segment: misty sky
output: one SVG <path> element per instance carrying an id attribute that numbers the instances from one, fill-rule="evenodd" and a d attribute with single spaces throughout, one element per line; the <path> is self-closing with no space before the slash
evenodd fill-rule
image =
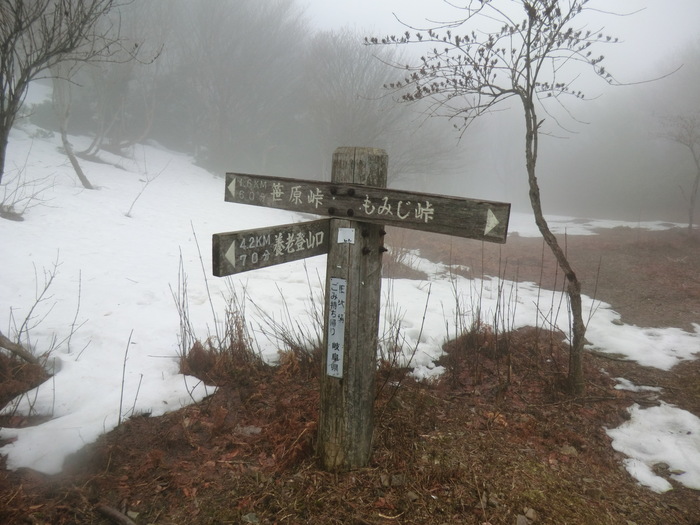
<path id="1" fill-rule="evenodd" d="M 298 0 L 278 4 L 256 0 L 211 3 L 206 10 L 198 10 L 193 0 L 130 3 L 134 34 L 147 29 L 151 41 L 166 40 L 160 68 L 135 67 L 129 64 L 105 64 L 85 71 L 73 87 L 74 104 L 70 122 L 72 134 L 94 134 L 99 121 L 116 144 L 147 133 L 168 148 L 193 154 L 200 164 L 218 174 L 229 170 L 299 177 L 329 178 L 331 153 L 337 146 L 369 146 L 385 148 L 389 156 L 390 187 L 507 202 L 520 209 L 530 208 L 525 167 L 523 112 L 516 97 L 504 99 L 495 109 L 457 133 L 454 120 L 438 118 L 423 104 L 398 104 L 399 97 L 382 86 L 402 79 L 404 72 L 385 66 L 385 61 L 418 62 L 423 46 L 362 46 L 361 37 L 404 33 L 406 27 L 397 18 L 418 29 L 454 20 L 461 13 L 443 0 Z M 664 119 L 700 110 L 700 27 L 700 0 L 592 0 L 590 5 L 602 5 L 621 16 L 588 10 L 574 25 L 619 38 L 623 43 L 596 46 L 595 52 L 605 54 L 604 66 L 622 86 L 614 87 L 574 61 L 556 74 L 585 95 L 585 100 L 568 97 L 540 101 L 542 120 L 538 173 L 548 214 L 618 219 L 685 220 L 693 157 L 662 135 Z M 36 125 L 57 129 L 50 103 L 31 115 Z M 508 5 L 514 18 L 523 17 L 521 0 L 499 0 L 498 6 Z M 284 97 L 280 97 L 280 79 L 289 80 Z M 157 23 L 167 12 L 171 24 Z M 477 31 L 493 30 L 480 22 Z M 103 125 L 111 119 L 120 125 Z"/>
<path id="2" fill-rule="evenodd" d="M 616 13 L 636 13 L 631 16 L 600 16 L 600 24 L 611 34 L 622 39 L 623 44 L 605 49 L 608 65 L 619 71 L 624 64 L 629 72 L 628 81 L 640 80 L 633 75 L 632 70 L 645 72 L 669 56 L 669 52 L 679 49 L 692 40 L 700 37 L 700 0 L 598 0 L 590 5 L 603 6 Z M 450 13 L 456 12 L 441 0 L 332 0 L 306 0 L 307 14 L 316 26 L 328 29 L 335 29 L 345 26 L 357 29 L 362 34 L 373 36 L 394 32 L 403 32 L 404 26 L 396 20 L 396 16 L 405 22 L 414 26 L 431 26 L 425 20 L 451 20 Z"/>
<path id="3" fill-rule="evenodd" d="M 695 107 L 695 95 L 686 99 L 666 87 L 678 82 L 696 85 L 695 64 L 684 64 L 689 46 L 700 43 L 700 0 L 593 0 L 589 7 L 603 7 L 616 14 L 589 12 L 585 16 L 586 27 L 620 39 L 620 44 L 599 46 L 597 50 L 605 55 L 604 65 L 624 87 L 615 89 L 594 76 L 585 74 L 576 80 L 576 88 L 584 91 L 587 102 L 566 101 L 574 118 L 564 119 L 564 129 L 552 128 L 563 140 L 543 138 L 541 163 L 538 168 L 548 209 L 563 214 L 601 214 L 606 217 L 627 218 L 647 213 L 651 216 L 681 221 L 687 208 L 679 187 L 687 182 L 688 168 L 684 151 L 670 149 L 658 137 L 656 117 L 669 111 L 668 99 L 676 103 L 673 111 L 687 111 Z M 467 180 L 471 196 L 512 202 L 515 207 L 528 206 L 526 181 L 523 175 L 521 112 L 507 103 L 509 114 L 492 114 L 489 119 L 480 120 L 462 142 L 470 161 L 463 177 L 431 179 L 431 187 L 440 193 L 461 194 Z M 417 28 L 435 27 L 437 22 L 454 20 L 457 11 L 440 0 L 305 0 L 307 16 L 317 28 L 331 30 L 349 26 L 361 36 L 379 36 L 402 33 L 407 29 L 401 22 Z M 512 0 L 513 9 L 521 9 L 521 2 Z M 683 65 L 682 72 L 665 77 Z"/>

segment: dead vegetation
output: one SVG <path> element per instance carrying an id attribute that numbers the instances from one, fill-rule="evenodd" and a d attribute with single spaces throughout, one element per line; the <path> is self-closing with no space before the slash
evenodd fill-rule
<path id="1" fill-rule="evenodd" d="M 29 362 L 16 356 L 8 356 L 0 352 L 0 407 L 5 407 L 14 399 L 42 383 L 49 377 L 44 368 L 38 364 Z M 5 423 L 0 419 L 0 425 Z"/>
<path id="2" fill-rule="evenodd" d="M 244 344 L 234 344 L 223 352 L 208 342 L 195 342 L 181 363 L 184 369 L 220 386 L 206 401 L 157 418 L 142 416 L 132 418 L 69 459 L 62 475 L 44 476 L 28 470 L 0 472 L 0 523 L 100 524 L 117 523 L 120 515 L 138 524 L 313 523 L 336 524 L 602 524 L 700 524 L 700 494 L 671 481 L 675 490 L 659 495 L 634 483 L 611 446 L 604 428 L 618 426 L 627 416 L 626 408 L 634 402 L 650 405 L 657 401 L 648 393 L 615 390 L 613 377 L 624 376 L 639 384 L 664 387 L 663 399 L 698 414 L 700 394 L 697 388 L 698 361 L 685 363 L 666 373 L 589 354 L 586 363 L 587 389 L 584 397 L 572 398 L 561 393 L 568 357 L 562 334 L 529 327 L 496 336 L 486 327 L 477 327 L 445 345 L 445 373 L 439 381 L 418 383 L 404 370 L 382 365 L 378 371 L 377 420 L 373 458 L 367 469 L 330 473 L 319 470 L 313 454 L 318 413 L 318 359 L 298 348 L 282 353 L 279 366 L 266 366 Z"/>

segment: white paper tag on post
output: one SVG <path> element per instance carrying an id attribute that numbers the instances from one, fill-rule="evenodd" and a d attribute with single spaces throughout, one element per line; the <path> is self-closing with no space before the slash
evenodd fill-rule
<path id="1" fill-rule="evenodd" d="M 347 290 L 347 280 L 340 278 L 331 278 L 330 283 L 327 325 L 328 334 L 327 335 L 327 361 L 326 372 L 328 376 L 339 378 L 343 377 L 344 346 L 345 324 L 345 313 Z"/>
<path id="2" fill-rule="evenodd" d="M 355 244 L 355 228 L 338 228 L 338 235 L 337 244 Z"/>

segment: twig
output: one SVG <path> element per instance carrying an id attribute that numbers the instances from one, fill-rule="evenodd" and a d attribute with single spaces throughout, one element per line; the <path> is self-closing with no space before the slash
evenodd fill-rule
<path id="1" fill-rule="evenodd" d="M 38 279 L 36 267 L 34 265 L 35 275 L 35 302 L 30 308 L 28 313 L 17 332 L 18 340 L 21 339 L 23 332 L 27 337 L 29 343 L 29 331 L 39 325 L 50 313 L 55 305 L 52 305 L 46 313 L 30 327 L 30 323 L 34 320 L 34 312 L 40 304 L 52 298 L 53 296 L 45 297 L 49 290 L 58 272 L 58 269 L 61 263 L 59 263 L 59 251 L 53 264 L 53 268 L 49 270 L 44 269 L 44 288 L 39 292 L 38 285 Z"/>
<path id="2" fill-rule="evenodd" d="M 135 396 L 131 411 L 132 417 L 135 415 L 135 409 L 137 401 L 141 386 L 143 378 L 143 374 L 140 374 L 140 377 Z"/>
<path id="3" fill-rule="evenodd" d="M 383 519 L 390 520 L 395 520 L 401 517 L 406 512 L 402 512 L 395 516 L 391 516 L 380 513 L 377 515 Z"/>
<path id="4" fill-rule="evenodd" d="M 51 373 L 52 385 L 52 400 L 51 417 L 53 418 L 55 415 L 56 393 L 56 384 L 55 380 L 56 374 L 56 359 L 54 356 L 53 360 L 53 364 Z"/>
<path id="5" fill-rule="evenodd" d="M 20 221 L 24 220 L 23 216 L 27 209 L 37 206 L 47 201 L 39 195 L 54 184 L 54 175 L 31 181 L 27 181 L 27 167 L 28 161 L 32 153 L 33 142 L 28 150 L 23 166 L 17 168 L 17 173 L 16 177 L 10 179 L 2 185 L 3 193 L 0 197 L 0 217 L 11 220 Z M 49 179 L 53 180 L 47 184 L 43 183 Z M 14 184 L 14 189 L 9 187 Z M 5 174 L 9 174 L 8 169 Z"/>
<path id="6" fill-rule="evenodd" d="M 172 286 L 170 286 L 171 293 L 178 312 L 180 323 L 179 346 L 180 344 L 180 357 L 184 359 L 196 338 L 190 321 L 189 308 L 187 285 L 187 275 L 184 268 L 184 264 L 181 249 L 180 251 L 178 277 L 177 290 L 173 290 Z"/>
<path id="7" fill-rule="evenodd" d="M 307 431 L 309 427 L 302 429 L 302 431 L 290 446 L 285 451 L 280 458 L 284 458 L 294 447 L 299 441 L 302 437 Z"/>
<path id="8" fill-rule="evenodd" d="M 71 329 L 67 341 L 67 352 L 70 353 L 70 346 L 72 337 L 76 331 L 76 327 L 77 319 L 79 314 L 81 301 L 82 281 L 82 272 L 83 271 L 79 270 L 78 287 L 78 292 L 77 305 L 74 317 L 71 325 Z"/>
<path id="9" fill-rule="evenodd" d="M 122 525 L 138 525 L 127 516 L 112 507 L 102 504 L 101 504 L 96 507 L 96 511 L 106 517 L 110 519 L 115 523 Z"/>
<path id="10" fill-rule="evenodd" d="M 131 204 L 130 208 L 128 210 L 125 214 L 126 217 L 130 218 L 132 217 L 131 213 L 137 201 L 141 196 L 149 185 L 161 175 L 169 165 L 170 163 L 169 161 L 158 174 L 150 178 L 146 174 L 146 179 L 143 186 L 136 196 Z"/>
<path id="11" fill-rule="evenodd" d="M 200 264 L 202 271 L 209 304 L 212 312 L 212 317 L 214 324 L 214 328 L 216 335 L 217 341 L 221 341 L 218 326 L 218 316 L 217 316 L 209 285 L 208 274 L 205 268 L 201 250 L 193 223 L 191 221 L 191 228 L 198 253 Z"/>
<path id="12" fill-rule="evenodd" d="M 126 364 L 129 350 L 133 333 L 133 328 L 130 333 L 124 355 L 121 386 L 120 396 L 120 400 L 118 418 L 117 426 L 121 425 L 122 419 L 122 413 L 124 392 L 125 378 Z"/>

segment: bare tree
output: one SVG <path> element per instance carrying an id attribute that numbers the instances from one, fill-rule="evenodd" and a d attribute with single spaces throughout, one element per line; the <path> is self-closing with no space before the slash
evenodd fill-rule
<path id="1" fill-rule="evenodd" d="M 549 103 L 565 108 L 562 100 L 565 95 L 584 99 L 584 94 L 574 89 L 574 82 L 581 73 L 581 65 L 610 84 L 615 81 L 602 64 L 604 57 L 593 53 L 596 44 L 618 41 L 599 30 L 587 29 L 585 17 L 591 0 L 465 0 L 459 8 L 456 3 L 447 2 L 462 12 L 458 20 L 426 30 L 418 30 L 410 25 L 404 35 L 368 39 L 367 44 L 414 44 L 427 47 L 427 51 L 416 65 L 405 66 L 405 78 L 387 86 L 401 93 L 401 101 L 412 102 L 425 99 L 432 100 L 432 113 L 452 118 L 462 133 L 476 117 L 489 112 L 506 100 L 517 100 L 524 116 L 525 160 L 530 202 L 538 228 L 566 277 L 571 313 L 572 338 L 570 347 L 569 390 L 577 395 L 584 391 L 582 359 L 586 328 L 583 318 L 580 282 L 558 240 L 545 220 L 537 174 L 540 135 L 544 132 L 540 111 L 556 120 Z"/>
<path id="2" fill-rule="evenodd" d="M 156 88 L 156 81 L 160 72 L 158 59 L 171 32 L 174 6 L 170 0 L 150 0 L 146 3 L 134 3 L 120 10 L 119 37 L 123 51 L 107 61 L 92 62 L 82 69 L 84 87 L 80 95 L 85 97 L 91 110 L 94 135 L 92 143 L 78 156 L 92 158 L 103 148 L 117 154 L 147 138 L 151 132 L 155 119 L 156 101 L 161 95 Z"/>
<path id="3" fill-rule="evenodd" d="M 63 148 L 78 178 L 85 189 L 94 189 L 81 167 L 75 154 L 72 146 L 68 138 L 68 126 L 71 110 L 72 100 L 71 93 L 70 70 L 72 66 L 71 62 L 63 61 L 51 66 L 53 91 L 52 94 L 54 110 L 59 120 L 59 127 Z"/>
<path id="4" fill-rule="evenodd" d="M 695 173 L 691 180 L 691 187 L 689 193 L 688 216 L 688 233 L 692 235 L 694 223 L 694 217 L 698 199 L 698 194 L 700 187 L 700 113 L 691 114 L 678 115 L 664 119 L 666 131 L 662 134 L 667 139 L 688 149 L 692 156 L 695 168 Z"/>
<path id="5" fill-rule="evenodd" d="M 180 92 L 168 111 L 178 110 L 178 122 L 167 124 L 186 127 L 198 161 L 215 171 L 228 170 L 234 158 L 239 166 L 253 166 L 267 168 L 276 150 L 282 148 L 297 132 L 294 116 L 300 104 L 302 75 L 301 69 L 306 21 L 301 11 L 292 0 L 239 0 L 235 3 L 224 0 L 188 0 L 179 4 L 175 35 L 187 35 L 187 39 L 177 38 L 167 44 L 164 52 L 166 60 L 172 62 L 172 81 Z M 279 85 L 285 86 L 281 94 Z"/>
<path id="6" fill-rule="evenodd" d="M 115 40 L 106 37 L 110 32 L 110 28 L 100 27 L 98 23 L 117 5 L 116 0 L 3 0 L 0 4 L 0 101 L 0 183 L 4 172 L 6 153 L 10 131 L 27 92 L 30 82 L 59 63 L 66 61 L 88 61 L 96 58 L 109 56 L 114 52 Z"/>

